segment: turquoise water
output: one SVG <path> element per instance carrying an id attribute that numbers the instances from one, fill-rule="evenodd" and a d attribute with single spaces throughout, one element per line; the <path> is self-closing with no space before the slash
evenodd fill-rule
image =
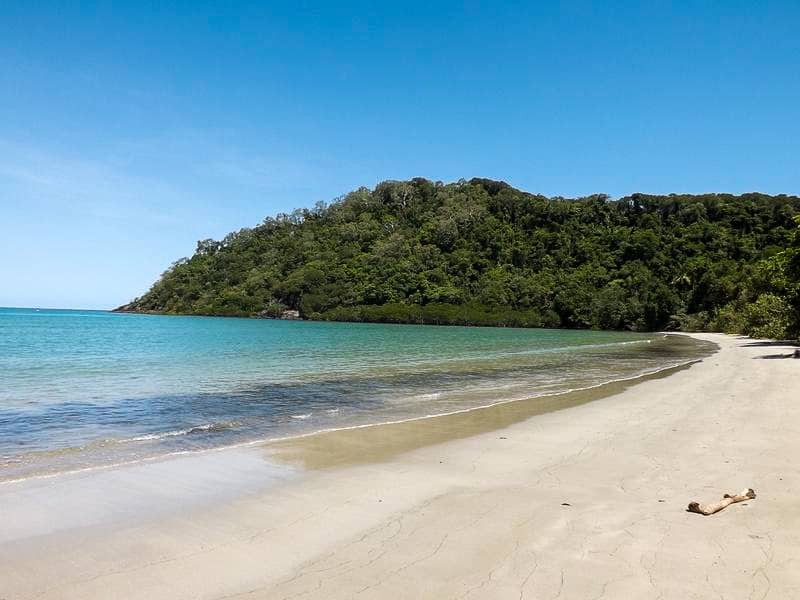
<path id="1" fill-rule="evenodd" d="M 709 348 L 684 337 L 618 332 L 383 325 L 119 314 L 99 311 L 0 309 L 0 479 L 11 479 L 272 438 L 296 435 L 323 429 L 412 418 L 455 411 L 493 403 L 557 393 L 639 375 L 686 362 L 706 353 Z"/>

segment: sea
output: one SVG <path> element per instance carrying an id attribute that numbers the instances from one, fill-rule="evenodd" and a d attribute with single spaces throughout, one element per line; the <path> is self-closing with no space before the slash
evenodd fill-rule
<path id="1" fill-rule="evenodd" d="M 104 311 L 0 308 L 0 483 L 152 460 L 160 457 L 312 434 L 319 431 L 425 418 L 506 402 L 540 398 L 643 376 L 699 360 L 713 351 L 713 345 L 680 335 L 603 331 L 423 326 L 125 314 Z"/>

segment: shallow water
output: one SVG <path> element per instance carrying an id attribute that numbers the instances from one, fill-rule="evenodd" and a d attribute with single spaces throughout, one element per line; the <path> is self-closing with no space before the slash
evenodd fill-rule
<path id="1" fill-rule="evenodd" d="M 330 323 L 117 314 L 99 311 L 0 309 L 0 481 L 134 461 L 157 456 L 302 434 L 318 430 L 405 419 L 464 410 L 498 402 L 549 395 L 633 377 L 690 361 L 710 352 L 710 345 L 684 337 L 617 332 Z"/>

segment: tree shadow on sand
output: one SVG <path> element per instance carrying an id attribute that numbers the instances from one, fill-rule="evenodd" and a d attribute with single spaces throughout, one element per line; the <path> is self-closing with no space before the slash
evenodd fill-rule
<path id="1" fill-rule="evenodd" d="M 741 344 L 740 347 L 779 347 L 783 349 L 789 349 L 788 353 L 767 354 L 754 357 L 756 359 L 779 359 L 796 358 L 800 359 L 800 343 L 796 341 L 785 340 L 781 341 L 773 340 L 760 340 Z"/>

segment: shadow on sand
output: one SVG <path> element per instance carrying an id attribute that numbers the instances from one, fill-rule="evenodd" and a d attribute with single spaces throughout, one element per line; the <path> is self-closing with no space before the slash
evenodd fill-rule
<path id="1" fill-rule="evenodd" d="M 799 342 L 788 340 L 779 341 L 771 340 L 764 340 L 762 341 L 754 341 L 742 344 L 740 345 L 743 347 L 771 347 L 775 346 L 794 347 L 800 346 Z"/>
<path id="2" fill-rule="evenodd" d="M 756 359 L 780 359 L 795 358 L 800 359 L 800 342 L 787 340 L 777 341 L 779 340 L 761 340 L 759 341 L 753 341 L 746 343 L 740 344 L 740 347 L 780 347 L 784 349 L 789 349 L 788 353 L 767 354 L 754 357 Z"/>

